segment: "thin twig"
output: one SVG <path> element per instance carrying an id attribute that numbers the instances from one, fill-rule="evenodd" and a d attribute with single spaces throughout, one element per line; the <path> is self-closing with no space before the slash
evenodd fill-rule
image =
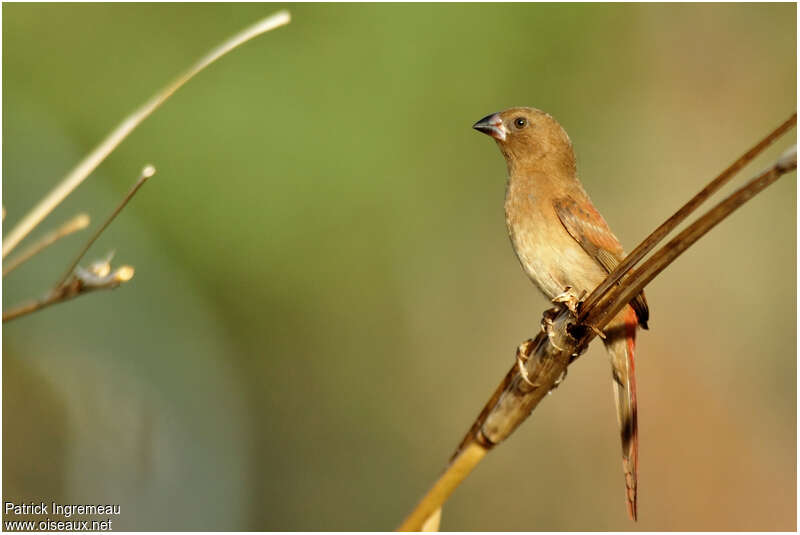
<path id="1" fill-rule="evenodd" d="M 289 23 L 291 18 L 287 11 L 279 11 L 237 34 L 211 51 L 188 70 L 159 92 L 122 122 L 88 155 L 44 198 L 19 222 L 3 240 L 2 247 L 2 258 L 4 258 L 116 148 L 136 127 L 182 86 L 206 67 L 230 51 L 259 35 Z"/>
<path id="2" fill-rule="evenodd" d="M 728 167 L 653 232 L 623 260 L 595 290 L 586 299 L 583 305 L 584 311 L 595 304 L 601 296 L 648 253 L 707 199 L 732 178 L 735 174 L 788 130 L 797 123 L 797 112 L 792 116 L 750 149 Z M 581 319 L 585 316 L 585 312 L 580 315 Z"/>
<path id="3" fill-rule="evenodd" d="M 93 291 L 104 289 L 113 289 L 132 278 L 135 270 L 129 266 L 122 266 L 111 272 L 108 263 L 101 263 L 98 270 L 106 274 L 97 273 L 90 270 L 81 270 L 67 282 L 56 288 L 43 297 L 37 300 L 32 300 L 3 311 L 2 320 L 3 324 L 10 321 L 52 305 L 64 302 Z"/>
<path id="4" fill-rule="evenodd" d="M 43 250 L 62 238 L 87 227 L 90 222 L 90 218 L 86 213 L 81 213 L 70 220 L 61 225 L 59 228 L 52 230 L 43 236 L 24 251 L 4 264 L 2 274 L 3 277 Z"/>
<path id="5" fill-rule="evenodd" d="M 155 174 L 156 170 L 152 165 L 148 165 L 143 168 L 137 181 L 131 188 L 115 209 L 104 222 L 90 238 L 76 256 L 73 261 L 58 281 L 54 286 L 56 288 L 64 284 L 67 279 L 78 264 L 83 256 L 94 243 L 102 233 L 127 204 L 145 182 Z"/>
<path id="6" fill-rule="evenodd" d="M 551 310 L 544 313 L 543 325 L 549 327 L 534 339 L 523 343 L 517 351 L 523 353 L 527 378 L 523 380 L 516 363 L 505 377 L 464 438 L 446 470 L 400 526 L 399 531 L 419 530 L 435 514 L 439 512 L 445 501 L 491 448 L 505 440 L 532 412 L 547 393 L 553 389 L 566 369 L 605 325 L 656 276 L 701 237 L 741 206 L 784 174 L 796 169 L 796 147 L 792 147 L 773 165 L 711 209 L 655 253 L 641 266 L 611 290 L 601 295 L 594 305 L 586 305 L 580 314 L 587 320 L 580 324 L 576 316 L 570 331 L 569 318 L 564 319 L 565 307 L 558 313 L 564 333 L 558 339 L 558 344 L 553 343 L 551 327 L 555 324 Z M 469 458 L 478 459 L 465 465 L 461 455 L 471 451 Z M 571 338 L 572 333 L 578 333 L 577 338 Z"/>
<path id="7" fill-rule="evenodd" d="M 151 165 L 147 165 L 141 172 L 139 177 L 114 210 L 83 246 L 61 278 L 44 297 L 28 301 L 4 311 L 2 318 L 3 323 L 58 303 L 66 301 L 95 290 L 115 288 L 133 277 L 134 269 L 129 266 L 123 266 L 112 272 L 110 263 L 111 257 L 94 264 L 87 269 L 76 268 L 81 259 L 97 239 L 128 203 L 146 181 L 155 174 L 155 168 Z"/>
<path id="8" fill-rule="evenodd" d="M 752 179 L 688 227 L 655 253 L 629 276 L 623 285 L 616 286 L 601 297 L 593 307 L 585 310 L 583 324 L 600 328 L 608 322 L 656 276 L 690 246 L 734 211 L 783 175 L 797 168 L 796 145 L 788 150 L 770 167 Z"/>
<path id="9" fill-rule="evenodd" d="M 7 310 L 3 310 L 2 322 L 4 323 L 48 306 L 55 303 L 55 300 L 48 302 L 46 298 L 39 300 L 32 300 L 15 306 Z"/>

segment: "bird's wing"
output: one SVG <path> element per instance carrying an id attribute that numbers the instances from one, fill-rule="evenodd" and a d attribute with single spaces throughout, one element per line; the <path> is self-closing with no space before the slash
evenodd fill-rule
<path id="1" fill-rule="evenodd" d="M 554 208 L 559 219 L 569 233 L 582 247 L 595 260 L 608 272 L 612 271 L 625 255 L 622 247 L 599 212 L 589 203 L 580 204 L 570 198 L 561 198 L 554 201 Z M 635 297 L 630 303 L 635 311 L 641 328 L 647 329 L 647 322 L 649 318 L 649 309 L 643 292 Z"/>

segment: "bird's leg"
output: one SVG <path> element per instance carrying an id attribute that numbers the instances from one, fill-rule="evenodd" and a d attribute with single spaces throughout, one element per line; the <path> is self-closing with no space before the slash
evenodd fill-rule
<path id="1" fill-rule="evenodd" d="M 566 286 L 564 292 L 556 296 L 552 300 L 553 303 L 560 303 L 567 307 L 572 313 L 576 315 L 578 314 L 581 303 L 587 292 L 584 290 L 579 296 L 571 286 Z M 606 338 L 605 334 L 599 329 L 591 325 L 589 327 L 594 331 L 596 335 L 602 339 Z"/>
<path id="2" fill-rule="evenodd" d="M 534 382 L 530 377 L 526 366 L 534 349 L 534 341 L 529 339 L 518 346 L 516 353 L 516 360 L 519 373 L 523 380 L 530 386 L 534 388 L 542 386 Z M 555 308 L 551 308 L 544 312 L 541 323 L 541 331 L 547 335 L 554 347 L 561 349 L 556 342 L 558 338 L 554 330 L 554 322 L 563 309 Z M 551 389 L 554 389 L 567 376 L 564 372 Z"/>
<path id="3" fill-rule="evenodd" d="M 531 380 L 527 370 L 526 365 L 534 348 L 534 340 L 528 339 L 519 346 L 516 353 L 516 359 L 519 373 L 523 380 L 529 385 L 534 388 L 542 386 L 536 383 Z M 548 335 L 554 347 L 562 349 L 554 342 L 553 335 L 554 320 L 561 311 L 555 307 L 546 311 L 543 316 L 541 324 L 541 330 Z M 561 375 L 550 388 L 550 392 L 559 386 L 562 381 L 567 377 L 567 371 L 565 368 Z M 572 356 L 577 358 L 577 355 Z"/>

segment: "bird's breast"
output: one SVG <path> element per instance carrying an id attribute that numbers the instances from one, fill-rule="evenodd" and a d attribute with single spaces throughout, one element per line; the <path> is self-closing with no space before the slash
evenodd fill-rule
<path id="1" fill-rule="evenodd" d="M 506 223 L 513 248 L 525 272 L 546 296 L 551 299 L 563 292 L 566 286 L 570 286 L 579 292 L 592 290 L 605 277 L 605 272 L 571 236 L 558 218 L 552 204 L 543 192 L 527 191 L 518 187 L 512 179 L 508 186 L 505 204 Z"/>

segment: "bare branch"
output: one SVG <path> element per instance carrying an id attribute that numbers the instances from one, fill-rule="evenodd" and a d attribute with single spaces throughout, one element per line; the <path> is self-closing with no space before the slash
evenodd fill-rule
<path id="1" fill-rule="evenodd" d="M 641 244 L 634 249 L 586 299 L 584 303 L 584 310 L 594 305 L 599 298 L 626 273 L 706 200 L 726 183 L 741 169 L 782 135 L 797 123 L 797 114 L 795 113 L 783 123 L 734 162 L 647 237 Z"/>
<path id="2" fill-rule="evenodd" d="M 88 155 L 44 198 L 19 222 L 3 240 L 2 247 L 2 258 L 4 258 L 59 204 L 142 122 L 183 85 L 209 65 L 224 55 L 253 38 L 290 22 L 290 14 L 286 11 L 280 11 L 240 32 L 211 51 L 188 70 L 159 92 L 122 122 Z"/>
<path id="3" fill-rule="evenodd" d="M 579 321 L 587 325 L 601 328 L 650 282 L 656 276 L 691 245 L 734 211 L 758 193 L 774 182 L 784 174 L 797 168 L 796 146 L 792 146 L 775 163 L 717 205 L 656 252 L 626 279 L 624 284 L 615 287 L 599 298 L 595 306 L 584 310 Z"/>
<path id="4" fill-rule="evenodd" d="M 594 336 L 594 332 L 585 333 L 587 338 L 576 339 L 570 332 L 570 327 L 575 324 L 574 314 L 564 305 L 545 312 L 542 322 L 542 330 L 534 340 L 527 340 L 517 349 L 517 358 L 523 358 L 526 380 L 520 374 L 516 363 L 501 383 L 502 389 L 494 394 L 462 442 L 445 471 L 396 531 L 418 531 L 434 515 L 440 510 L 444 502 L 490 450 L 510 435 L 558 383 L 574 355 L 583 350 Z"/>
<path id="5" fill-rule="evenodd" d="M 131 266 L 123 265 L 112 272 L 108 261 L 95 263 L 90 269 L 79 268 L 69 281 L 57 287 L 44 297 L 21 304 L 3 312 L 2 321 L 4 323 L 55 304 L 67 301 L 95 290 L 113 289 L 121 284 L 130 280 L 133 276 L 135 270 Z"/>
<path id="6" fill-rule="evenodd" d="M 81 213 L 63 224 L 58 228 L 51 231 L 43 236 L 24 251 L 14 258 L 4 263 L 2 274 L 3 277 L 46 248 L 62 238 L 87 227 L 90 222 L 90 218 L 86 213 Z"/>
<path id="7" fill-rule="evenodd" d="M 63 275 L 54 286 L 56 288 L 64 284 L 64 283 L 80 261 L 81 259 L 91 246 L 127 204 L 145 182 L 155 174 L 156 170 L 152 165 L 148 165 L 143 168 L 137 181 L 131 188 L 115 209 L 106 220 L 90 238 L 74 259 Z"/>
<path id="8" fill-rule="evenodd" d="M 129 266 L 122 266 L 112 272 L 111 263 L 113 253 L 103 260 L 94 263 L 87 269 L 76 267 L 82 258 L 91 246 L 128 203 L 148 178 L 152 177 L 156 172 L 154 166 L 146 165 L 136 182 L 105 221 L 89 239 L 74 258 L 74 260 L 64 274 L 48 293 L 40 299 L 26 302 L 16 306 L 4 312 L 2 322 L 6 322 L 55 304 L 63 302 L 94 290 L 116 288 L 120 284 L 128 281 L 133 277 L 134 269 Z"/>

